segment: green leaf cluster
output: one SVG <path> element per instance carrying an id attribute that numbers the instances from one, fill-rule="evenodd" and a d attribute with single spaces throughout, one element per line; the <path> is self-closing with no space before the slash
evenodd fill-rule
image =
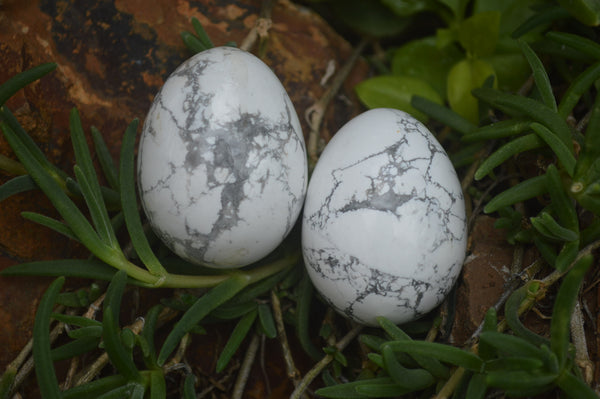
<path id="1" fill-rule="evenodd" d="M 569 323 L 585 273 L 594 260 L 589 254 L 578 261 L 565 277 L 558 292 L 554 307 L 549 340 L 539 336 L 523 326 L 519 319 L 519 309 L 524 305 L 531 304 L 543 289 L 538 282 L 533 281 L 514 292 L 506 303 L 505 316 L 513 334 L 501 333 L 494 308 L 488 310 L 478 345 L 471 350 L 433 342 L 412 340 L 409 335 L 382 316 L 378 320 L 385 336 L 362 335 L 360 341 L 374 351 L 367 355 L 378 371 L 376 375 L 343 384 L 333 385 L 317 390 L 318 395 L 328 398 L 373 398 L 396 397 L 418 392 L 430 396 L 435 395 L 439 386 L 447 381 L 456 367 L 463 371 L 459 396 L 469 399 L 482 399 L 494 389 L 501 389 L 512 397 L 527 397 L 540 394 L 558 388 L 569 398 L 595 398 L 596 394 L 582 379 L 570 346 Z"/>

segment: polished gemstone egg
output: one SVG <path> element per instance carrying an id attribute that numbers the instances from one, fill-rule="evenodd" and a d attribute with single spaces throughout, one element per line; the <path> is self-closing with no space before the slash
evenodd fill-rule
<path id="1" fill-rule="evenodd" d="M 298 117 L 284 88 L 273 72 L 259 59 L 247 52 L 231 47 L 217 47 L 200 53 L 187 60 L 170 75 L 155 98 L 144 123 L 138 154 L 138 185 L 143 208 L 154 231 L 163 242 L 178 255 L 192 263 L 219 268 L 236 268 L 258 261 L 276 248 L 291 230 L 301 210 L 307 186 L 307 166 L 305 145 Z"/>
<path id="2" fill-rule="evenodd" d="M 455 170 L 443 148 L 425 126 L 405 112 L 391 109 L 373 109 L 358 116 L 345 124 L 326 146 L 312 174 L 306 197 L 302 225 L 302 250 L 308 274 L 321 296 L 340 313 L 362 324 L 375 325 L 377 316 L 385 316 L 397 324 L 417 319 L 441 303 L 457 279 L 465 257 L 467 234 L 464 197 Z"/>

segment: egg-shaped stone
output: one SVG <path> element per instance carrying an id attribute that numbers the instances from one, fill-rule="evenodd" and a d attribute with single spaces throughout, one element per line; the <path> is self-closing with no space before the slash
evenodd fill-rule
<path id="1" fill-rule="evenodd" d="M 301 211 L 307 184 L 307 162 L 305 145 L 299 121 L 293 105 L 284 88 L 273 72 L 260 59 L 249 53 L 233 47 L 217 47 L 197 54 L 180 65 L 167 79 L 155 98 L 144 123 L 138 151 L 138 186 L 142 204 L 150 224 L 160 239 L 179 256 L 193 263 L 218 268 L 236 268 L 258 261 L 276 248 L 290 231 Z"/>
<path id="2" fill-rule="evenodd" d="M 443 148 L 423 124 L 405 112 L 383 108 L 368 111 L 356 117 L 343 126 L 326 146 L 311 176 L 306 197 L 302 225 L 302 250 L 307 271 L 318 292 L 338 312 L 362 324 L 377 325 L 376 316 L 384 316 L 398 324 L 417 319 L 441 303 L 457 279 L 465 257 L 467 234 L 464 197 L 455 170 Z"/>

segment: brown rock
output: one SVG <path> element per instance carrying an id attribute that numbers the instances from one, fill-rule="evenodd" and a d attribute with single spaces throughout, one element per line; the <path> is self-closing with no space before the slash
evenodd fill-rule
<path id="1" fill-rule="evenodd" d="M 461 281 L 458 287 L 457 302 L 461 305 L 456 308 L 455 320 L 452 331 L 452 341 L 459 345 L 465 342 L 482 322 L 488 309 L 497 303 L 504 291 L 506 282 L 511 278 L 511 266 L 513 259 L 514 247 L 505 240 L 503 231 L 494 227 L 495 218 L 487 216 L 478 216 L 470 236 L 473 237 L 471 251 L 464 264 Z M 527 252 L 524 258 L 524 266 L 529 265 L 533 258 L 531 253 Z"/>

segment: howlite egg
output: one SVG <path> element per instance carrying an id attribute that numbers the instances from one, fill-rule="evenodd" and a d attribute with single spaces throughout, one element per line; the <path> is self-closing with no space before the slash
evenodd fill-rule
<path id="1" fill-rule="evenodd" d="M 167 79 L 155 98 L 144 123 L 138 151 L 138 187 L 143 208 L 155 233 L 176 254 L 192 263 L 219 268 L 237 268 L 256 262 L 274 250 L 290 231 L 301 211 L 307 184 L 307 162 L 305 145 L 299 121 L 293 105 L 284 88 L 274 73 L 260 59 L 249 53 L 233 47 L 217 47 L 197 54 L 180 65 Z"/>
<path id="2" fill-rule="evenodd" d="M 423 124 L 405 112 L 391 109 L 373 109 L 354 118 L 341 128 L 326 146 L 311 176 L 306 197 L 302 223 L 302 250 L 307 271 L 316 289 L 327 302 L 341 314 L 362 324 L 377 325 L 376 316 L 384 316 L 396 323 L 412 321 L 429 312 L 443 301 L 457 279 L 465 257 L 467 234 L 464 197 L 454 168 L 443 148 Z"/>

